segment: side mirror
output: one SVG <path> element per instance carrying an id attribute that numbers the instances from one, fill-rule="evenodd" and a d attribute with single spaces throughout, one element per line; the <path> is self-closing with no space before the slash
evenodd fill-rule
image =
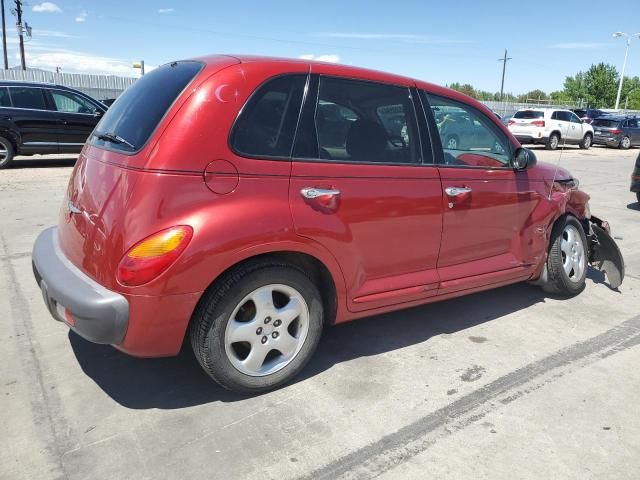
<path id="1" fill-rule="evenodd" d="M 535 154 L 531 150 L 524 148 L 518 148 L 515 152 L 514 157 L 512 161 L 512 165 L 515 170 L 525 170 L 530 168 L 536 165 L 537 161 Z"/>
<path id="2" fill-rule="evenodd" d="M 104 114 L 104 112 L 100 110 L 97 110 L 97 108 L 93 115 L 98 118 L 103 116 Z"/>

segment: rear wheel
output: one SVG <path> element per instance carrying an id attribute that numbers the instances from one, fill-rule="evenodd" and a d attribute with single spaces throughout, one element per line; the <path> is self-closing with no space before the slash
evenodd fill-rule
<path id="1" fill-rule="evenodd" d="M 558 147 L 560 139 L 559 135 L 556 133 L 552 133 L 549 137 L 545 145 L 547 149 L 552 150 L 556 150 Z"/>
<path id="2" fill-rule="evenodd" d="M 256 393 L 273 389 L 291 380 L 305 365 L 311 357 L 318 343 L 323 325 L 323 308 L 319 291 L 303 271 L 290 265 L 267 261 L 246 264 L 220 280 L 201 302 L 194 315 L 190 333 L 193 350 L 200 364 L 209 375 L 222 386 L 230 390 Z"/>
<path id="3" fill-rule="evenodd" d="M 558 220 L 553 228 L 546 266 L 547 270 L 547 281 L 542 288 L 549 293 L 565 296 L 572 296 L 578 294 L 584 289 L 588 263 L 587 240 L 581 224 L 574 216 L 566 215 Z"/>
<path id="4" fill-rule="evenodd" d="M 0 137 L 0 169 L 8 168 L 12 165 L 15 152 L 13 146 L 10 141 L 3 137 Z"/>
<path id="5" fill-rule="evenodd" d="M 586 134 L 583 139 L 579 145 L 581 149 L 588 149 L 591 147 L 592 143 L 592 138 L 591 134 Z"/>
<path id="6" fill-rule="evenodd" d="M 628 136 L 624 136 L 621 140 L 619 146 L 622 149 L 628 150 L 631 146 L 631 142 L 629 137 Z"/>

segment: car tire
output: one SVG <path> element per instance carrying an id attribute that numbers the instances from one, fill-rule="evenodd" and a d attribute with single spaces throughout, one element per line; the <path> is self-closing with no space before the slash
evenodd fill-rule
<path id="1" fill-rule="evenodd" d="M 626 150 L 628 150 L 631 146 L 631 142 L 629 137 L 628 136 L 624 136 L 620 141 L 619 148 Z"/>
<path id="2" fill-rule="evenodd" d="M 556 221 L 552 231 L 546 264 L 547 276 L 543 289 L 548 293 L 560 296 L 573 296 L 579 293 L 584 289 L 588 264 L 588 249 L 586 236 L 580 222 L 574 216 L 566 215 Z"/>
<path id="3" fill-rule="evenodd" d="M 323 303 L 318 289 L 304 271 L 292 265 L 275 261 L 263 260 L 242 265 L 220 279 L 204 295 L 195 311 L 190 328 L 191 344 L 196 357 L 204 370 L 221 386 L 232 391 L 248 393 L 261 393 L 283 385 L 295 377 L 304 367 L 315 351 L 323 328 Z"/>
<path id="4" fill-rule="evenodd" d="M 591 134 L 585 134 L 585 135 L 579 146 L 582 149 L 588 150 L 591 147 L 592 143 L 592 138 Z"/>
<path id="5" fill-rule="evenodd" d="M 557 133 L 552 133 L 548 138 L 545 144 L 545 148 L 549 150 L 555 150 L 557 149 L 559 145 L 560 137 Z"/>
<path id="6" fill-rule="evenodd" d="M 0 137 L 0 169 L 8 168 L 12 165 L 15 154 L 14 148 L 11 142 L 4 137 Z"/>
<path id="7" fill-rule="evenodd" d="M 446 138 L 444 148 L 450 150 L 457 150 L 459 147 L 459 139 L 457 135 L 451 135 Z"/>

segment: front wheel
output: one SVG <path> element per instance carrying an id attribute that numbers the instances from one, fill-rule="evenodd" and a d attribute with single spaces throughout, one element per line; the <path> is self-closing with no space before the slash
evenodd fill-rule
<path id="1" fill-rule="evenodd" d="M 543 287 L 546 292 L 563 296 L 573 296 L 584 290 L 588 263 L 588 255 L 586 235 L 580 222 L 573 216 L 567 215 L 560 218 L 553 227 L 546 265 L 547 271 L 547 280 Z"/>
<path id="2" fill-rule="evenodd" d="M 590 148 L 592 144 L 592 137 L 590 134 L 586 134 L 583 139 L 579 145 L 581 149 L 585 149 L 585 150 Z"/>
<path id="3" fill-rule="evenodd" d="M 260 393 L 277 387 L 287 382 L 297 375 L 311 357 L 318 343 L 323 325 L 323 308 L 320 293 L 308 276 L 301 270 L 293 266 L 276 262 L 264 261 L 244 265 L 221 280 L 201 301 L 192 320 L 190 335 L 194 353 L 202 367 L 214 380 L 227 389 L 240 392 Z"/>
<path id="4" fill-rule="evenodd" d="M 551 150 L 556 150 L 558 147 L 560 139 L 559 135 L 556 133 L 552 133 L 549 137 L 545 145 L 546 149 Z"/>

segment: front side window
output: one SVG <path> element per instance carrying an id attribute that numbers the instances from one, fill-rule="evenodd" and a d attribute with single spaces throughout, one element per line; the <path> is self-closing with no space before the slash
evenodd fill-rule
<path id="1" fill-rule="evenodd" d="M 57 91 L 51 90 L 50 92 L 57 111 L 67 113 L 75 113 L 92 114 L 96 112 L 96 107 L 87 100 L 79 96 L 69 92 Z"/>
<path id="2" fill-rule="evenodd" d="M 14 108 L 35 109 L 46 110 L 46 107 L 43 92 L 41 88 L 10 87 L 9 90 L 13 106 Z"/>
<path id="3" fill-rule="evenodd" d="M 573 123 L 581 123 L 581 119 L 574 114 L 573 113 L 569 113 L 570 117 L 570 121 Z"/>
<path id="4" fill-rule="evenodd" d="M 463 166 L 504 167 L 510 164 L 510 151 L 509 142 L 505 134 L 484 114 L 472 107 L 463 103 L 446 98 L 424 93 L 427 103 L 430 107 L 433 114 L 444 151 L 445 164 Z"/>
<path id="5" fill-rule="evenodd" d="M 628 122 L 628 127 L 631 128 L 638 128 L 638 123 L 636 119 L 629 119 Z"/>
<path id="6" fill-rule="evenodd" d="M 230 140 L 232 148 L 239 153 L 254 156 L 277 157 L 290 157 L 295 132 L 307 78 L 307 74 L 295 74 L 275 78 L 262 85 L 251 97 L 242 110 L 234 126 Z"/>

